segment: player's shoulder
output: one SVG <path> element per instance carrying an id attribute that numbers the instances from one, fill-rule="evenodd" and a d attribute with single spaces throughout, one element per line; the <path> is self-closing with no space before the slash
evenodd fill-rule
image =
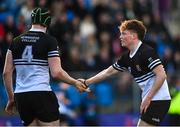
<path id="1" fill-rule="evenodd" d="M 130 51 L 126 50 L 121 54 L 121 56 L 126 57 L 128 56 L 129 52 Z"/>
<path id="2" fill-rule="evenodd" d="M 150 46 L 144 43 L 142 43 L 140 50 L 143 54 L 144 53 L 154 52 L 154 48 L 153 48 Z"/>
<path id="3" fill-rule="evenodd" d="M 124 59 L 128 59 L 129 55 L 129 51 L 127 50 L 125 51 L 121 54 L 119 58 Z"/>
<path id="4" fill-rule="evenodd" d="M 56 42 L 57 42 L 56 38 L 51 35 L 50 35 L 46 33 L 44 35 L 44 39 L 50 42 L 53 42 L 51 41 Z"/>
<path id="5" fill-rule="evenodd" d="M 21 37 L 27 34 L 29 32 L 27 31 L 13 38 L 13 42 L 15 42 L 21 39 Z"/>

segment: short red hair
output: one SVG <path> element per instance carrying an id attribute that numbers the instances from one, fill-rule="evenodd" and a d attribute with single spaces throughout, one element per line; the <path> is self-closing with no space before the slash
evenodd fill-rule
<path id="1" fill-rule="evenodd" d="M 119 26 L 120 32 L 122 32 L 126 30 L 131 30 L 136 33 L 137 33 L 139 39 L 142 40 L 143 40 L 146 33 L 146 28 L 143 23 L 144 22 L 134 19 L 130 20 L 126 20 L 122 22 L 120 28 Z"/>

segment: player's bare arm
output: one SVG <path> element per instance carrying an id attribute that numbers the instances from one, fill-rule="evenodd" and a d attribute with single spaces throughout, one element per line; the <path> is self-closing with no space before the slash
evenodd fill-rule
<path id="1" fill-rule="evenodd" d="M 163 84 L 166 78 L 166 74 L 164 69 L 163 66 L 164 65 L 160 65 L 158 66 L 153 69 L 153 73 L 155 74 L 155 78 L 156 77 L 153 85 L 145 99 L 142 101 L 141 108 L 140 107 L 141 111 L 142 112 L 144 111 L 145 113 L 147 109 L 151 101 L 151 100 L 155 94 L 156 94 Z"/>
<path id="2" fill-rule="evenodd" d="M 48 58 L 48 62 L 49 64 L 50 70 L 52 77 L 58 80 L 60 80 L 66 83 L 70 84 L 74 84 L 77 89 L 81 92 L 86 91 L 85 88 L 86 90 L 86 86 L 81 82 L 73 78 L 66 73 L 61 66 L 61 62 L 59 57 L 51 57 L 53 58 Z"/>
<path id="3" fill-rule="evenodd" d="M 3 77 L 4 83 L 8 97 L 8 102 L 6 106 L 5 111 L 10 114 L 13 114 L 14 100 L 13 86 L 13 82 L 12 78 L 14 67 L 13 63 L 12 54 L 10 50 L 8 50 L 6 56 L 6 57 L 3 73 Z"/>
<path id="4" fill-rule="evenodd" d="M 96 75 L 86 80 L 85 79 L 85 83 L 88 87 L 88 85 L 102 81 L 112 76 L 113 75 L 117 74 L 119 72 L 111 66 L 106 69 L 100 72 Z"/>

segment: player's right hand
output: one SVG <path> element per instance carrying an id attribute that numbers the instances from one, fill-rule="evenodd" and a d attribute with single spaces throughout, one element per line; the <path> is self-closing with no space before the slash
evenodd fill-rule
<path id="1" fill-rule="evenodd" d="M 5 112 L 9 114 L 9 115 L 13 115 L 15 113 L 14 108 L 15 104 L 14 101 L 8 101 L 8 102 L 5 108 Z"/>
<path id="2" fill-rule="evenodd" d="M 79 92 L 91 92 L 90 88 L 86 85 L 84 84 L 82 80 L 79 79 L 77 80 L 75 85 Z"/>

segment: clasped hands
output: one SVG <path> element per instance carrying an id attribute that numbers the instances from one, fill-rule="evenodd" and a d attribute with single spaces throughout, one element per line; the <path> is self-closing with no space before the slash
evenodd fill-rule
<path id="1" fill-rule="evenodd" d="M 78 90 L 80 92 L 91 92 L 90 88 L 89 88 L 85 82 L 85 79 L 77 79 L 75 85 L 75 86 Z"/>

